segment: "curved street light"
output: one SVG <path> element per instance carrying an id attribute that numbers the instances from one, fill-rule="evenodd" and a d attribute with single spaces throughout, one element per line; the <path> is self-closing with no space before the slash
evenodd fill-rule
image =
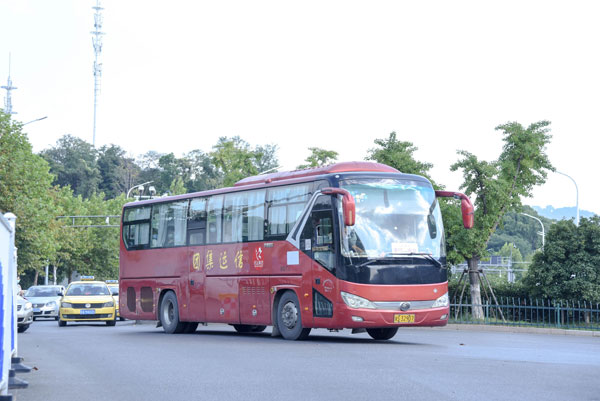
<path id="1" fill-rule="evenodd" d="M 152 181 L 147 181 L 149 182 L 145 182 L 141 184 L 139 184 L 134 186 L 128 190 L 126 198 L 129 198 L 131 191 L 137 188 L 141 191 L 143 191 L 145 185 L 154 182 Z"/>
<path id="2" fill-rule="evenodd" d="M 559 171 L 554 171 L 557 173 L 563 175 L 567 177 L 574 183 L 576 190 L 576 218 L 575 223 L 577 227 L 579 224 L 580 217 L 579 215 L 578 196 L 578 187 L 576 182 L 573 178 L 568 175 L 564 173 Z"/>
<path id="3" fill-rule="evenodd" d="M 538 218 L 534 216 L 524 213 L 520 213 L 520 214 L 531 218 L 537 220 L 540 224 L 542 228 L 542 229 L 541 233 L 538 232 L 539 235 L 540 233 L 542 237 L 542 251 L 543 251 L 545 243 L 545 231 L 544 226 L 541 220 Z"/>

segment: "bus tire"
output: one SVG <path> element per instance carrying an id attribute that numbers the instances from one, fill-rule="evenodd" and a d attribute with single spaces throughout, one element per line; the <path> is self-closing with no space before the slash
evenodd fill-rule
<path id="1" fill-rule="evenodd" d="M 195 332 L 198 326 L 198 322 L 187 322 L 183 332 L 186 334 L 190 334 Z"/>
<path id="2" fill-rule="evenodd" d="M 377 340 L 388 340 L 395 336 L 398 330 L 397 326 L 392 328 L 382 328 L 366 329 L 368 334 L 374 339 Z"/>
<path id="3" fill-rule="evenodd" d="M 266 328 L 266 326 L 262 325 L 248 325 L 234 324 L 233 326 L 235 330 L 239 333 L 258 333 L 263 332 Z"/>
<path id="4" fill-rule="evenodd" d="M 298 299 L 293 291 L 286 291 L 280 298 L 277 308 L 277 326 L 283 337 L 288 340 L 303 340 L 307 338 L 311 329 L 302 327 L 301 318 L 301 311 Z"/>
<path id="5" fill-rule="evenodd" d="M 178 304 L 176 296 L 174 292 L 168 291 L 164 296 L 161 302 L 160 307 L 159 319 L 164 330 L 167 334 L 182 333 L 186 327 L 186 323 L 179 321 Z"/>

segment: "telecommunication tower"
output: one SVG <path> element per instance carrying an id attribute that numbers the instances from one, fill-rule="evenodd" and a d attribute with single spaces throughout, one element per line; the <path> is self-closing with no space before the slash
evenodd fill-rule
<path id="1" fill-rule="evenodd" d="M 96 0 L 96 5 L 91 8 L 95 10 L 94 17 L 94 31 L 91 32 L 95 57 L 94 60 L 94 66 L 93 70 L 94 76 L 94 105 L 93 128 L 93 146 L 95 146 L 96 130 L 97 103 L 100 90 L 100 81 L 102 73 L 102 64 L 99 60 L 102 49 L 102 38 L 103 32 L 101 32 L 103 20 L 101 2 L 100 0 Z"/>
<path id="2" fill-rule="evenodd" d="M 12 81 L 10 76 L 11 62 L 11 56 L 9 52 L 9 72 L 8 76 L 7 85 L 5 86 L 1 86 L 1 88 L 6 90 L 7 94 L 5 98 L 4 106 L 4 112 L 11 115 L 13 114 L 17 114 L 18 113 L 12 111 L 12 106 L 11 91 L 15 89 L 17 89 L 17 87 L 12 86 Z"/>

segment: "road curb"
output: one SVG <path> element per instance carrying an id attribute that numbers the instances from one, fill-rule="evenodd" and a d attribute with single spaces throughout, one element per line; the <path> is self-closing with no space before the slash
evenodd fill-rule
<path id="1" fill-rule="evenodd" d="M 446 326 L 439 329 L 444 330 L 456 330 L 483 331 L 502 332 L 525 333 L 539 334 L 562 335 L 581 336 L 596 337 L 600 337 L 600 331 L 586 330 L 575 330 L 552 328 L 529 327 L 511 326 L 490 325 L 474 324 L 449 324 Z"/>

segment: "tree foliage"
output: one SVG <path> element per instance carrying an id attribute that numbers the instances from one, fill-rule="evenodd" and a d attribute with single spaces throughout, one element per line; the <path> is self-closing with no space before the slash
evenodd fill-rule
<path id="1" fill-rule="evenodd" d="M 32 153 L 32 148 L 26 136 L 22 131 L 22 125 L 11 120 L 10 116 L 0 111 L 0 211 L 4 213 L 11 212 L 17 216 L 16 235 L 15 242 L 19 252 L 18 264 L 20 273 L 28 269 L 40 269 L 56 252 L 54 237 L 57 227 L 54 217 L 54 212 L 51 200 L 51 183 L 53 178 L 49 171 L 48 163 L 40 157 Z"/>
<path id="2" fill-rule="evenodd" d="M 459 151 L 460 159 L 450 167 L 452 171 L 462 170 L 464 180 L 461 188 L 467 196 L 475 197 L 475 227 L 470 230 L 461 230 L 462 223 L 455 215 L 445 219 L 445 226 L 447 227 L 449 252 L 466 259 L 470 269 L 471 296 L 474 303 L 481 303 L 477 274 L 479 260 L 487 254 L 487 244 L 508 211 L 520 211 L 522 197 L 528 197 L 535 186 L 545 183 L 547 172 L 553 168 L 545 152 L 545 148 L 551 137 L 548 133 L 550 122 L 541 121 L 532 124 L 526 128 L 515 122 L 499 125 L 496 130 L 502 132 L 504 145 L 502 152 L 497 160 L 490 162 L 479 160 L 475 155 L 465 151 Z M 474 311 L 475 318 L 482 316 L 481 310 Z"/>
<path id="3" fill-rule="evenodd" d="M 300 170 L 304 169 L 320 167 L 328 165 L 333 163 L 337 160 L 338 152 L 330 150 L 323 149 L 318 147 L 309 147 L 308 149 L 311 153 L 305 160 L 306 164 L 303 164 L 296 167 Z"/>
<path id="4" fill-rule="evenodd" d="M 392 132 L 387 139 L 377 139 L 373 142 L 378 146 L 369 150 L 367 160 L 372 160 L 395 168 L 403 173 L 421 175 L 430 179 L 429 170 L 434 166 L 430 163 L 426 163 L 418 161 L 414 158 L 414 152 L 418 150 L 410 141 L 399 141 L 395 132 Z"/>
<path id="5" fill-rule="evenodd" d="M 55 147 L 42 151 L 41 155 L 49 164 L 52 172 L 55 176 L 54 184 L 61 186 L 71 186 L 75 195 L 81 195 L 86 198 L 97 192 L 102 178 L 97 163 L 97 159 L 98 153 L 92 145 L 81 139 L 70 135 L 66 135 L 58 140 Z"/>
<path id="6" fill-rule="evenodd" d="M 556 300 L 586 300 L 596 303 L 600 302 L 600 216 L 595 216 L 591 218 L 582 218 L 578 227 L 570 220 L 562 220 L 551 226 L 546 238 L 545 246 L 543 251 L 535 255 L 527 276 L 525 280 L 532 296 L 540 296 Z"/>
<path id="7" fill-rule="evenodd" d="M 263 168 L 270 170 L 277 167 L 278 163 L 275 155 L 276 147 L 272 146 L 260 147 L 252 149 L 247 142 L 236 136 L 232 138 L 221 137 L 214 146 L 210 156 L 214 165 L 222 176 L 222 186 L 231 186 L 241 179 L 263 172 Z"/>

